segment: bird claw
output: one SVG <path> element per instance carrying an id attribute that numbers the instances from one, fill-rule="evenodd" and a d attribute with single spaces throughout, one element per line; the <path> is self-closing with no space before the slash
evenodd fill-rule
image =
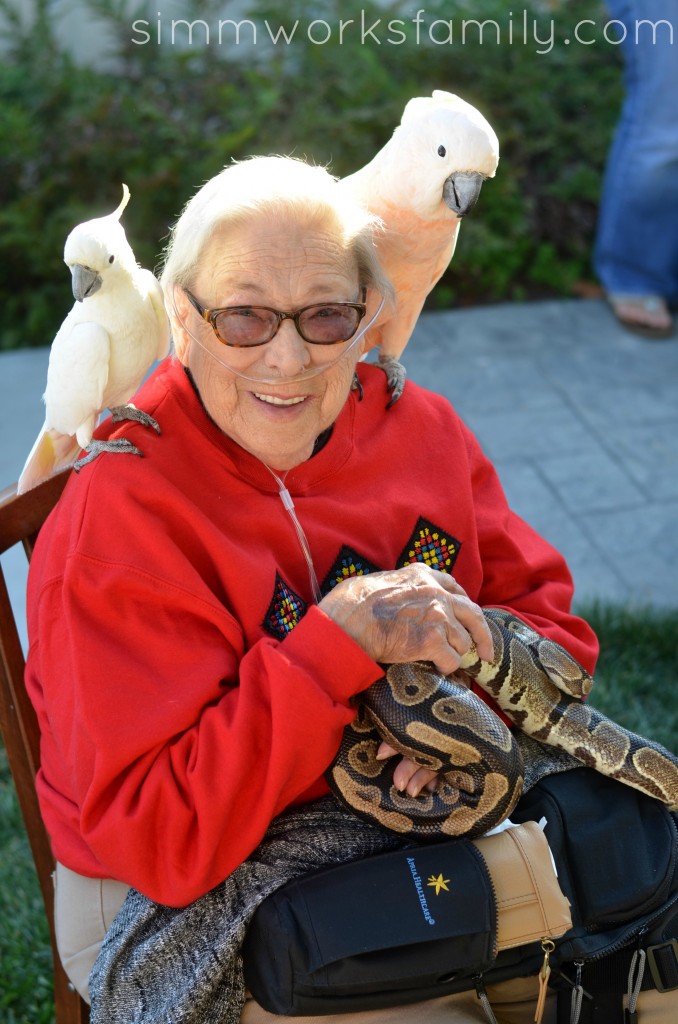
<path id="1" fill-rule="evenodd" d="M 143 457 L 143 453 L 134 445 L 128 440 L 123 438 L 106 441 L 101 441 L 95 440 L 90 442 L 86 449 L 87 455 L 77 461 L 74 465 L 74 471 L 79 472 L 81 468 L 91 462 L 102 453 L 126 453 Z"/>
<path id="2" fill-rule="evenodd" d="M 358 400 L 362 402 L 364 397 L 364 390 L 361 382 L 356 371 L 354 374 L 353 380 L 351 386 L 351 390 L 357 391 L 358 395 Z"/>
<path id="3" fill-rule="evenodd" d="M 117 423 L 125 420 L 137 422 L 145 426 L 153 428 L 160 435 L 161 429 L 157 421 L 147 413 L 138 409 L 132 403 L 110 408 L 112 422 Z"/>
<path id="4" fill-rule="evenodd" d="M 391 394 L 391 399 L 385 408 L 390 409 L 401 396 L 404 390 L 406 373 L 405 367 L 397 360 L 391 357 L 385 357 L 379 356 L 379 365 L 386 375 L 387 381 L 387 387 Z"/>

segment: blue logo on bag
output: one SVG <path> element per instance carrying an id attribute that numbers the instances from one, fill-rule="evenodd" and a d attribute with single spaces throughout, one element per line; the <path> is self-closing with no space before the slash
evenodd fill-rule
<path id="1" fill-rule="evenodd" d="M 407 857 L 407 861 L 411 872 L 418 898 L 422 909 L 423 915 L 429 925 L 435 925 L 436 921 L 432 916 L 430 912 L 424 891 L 422 880 L 416 868 L 414 857 Z"/>

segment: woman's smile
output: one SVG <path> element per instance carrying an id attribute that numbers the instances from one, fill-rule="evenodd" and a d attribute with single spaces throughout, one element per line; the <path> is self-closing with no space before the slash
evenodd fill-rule
<path id="1" fill-rule="evenodd" d="M 262 402 L 280 407 L 287 407 L 297 405 L 306 401 L 309 396 L 284 397 L 270 394 L 266 394 L 257 392 L 253 392 L 256 398 Z"/>

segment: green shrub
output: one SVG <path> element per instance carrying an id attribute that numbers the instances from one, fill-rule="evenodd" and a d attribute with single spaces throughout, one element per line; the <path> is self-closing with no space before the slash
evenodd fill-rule
<path id="1" fill-rule="evenodd" d="M 621 94 L 617 49 L 608 45 L 564 45 L 564 36 L 582 18 L 606 20 L 603 7 L 588 0 L 535 1 L 528 13 L 543 40 L 553 17 L 559 42 L 542 54 L 531 36 L 523 42 L 516 14 L 515 41 L 509 46 L 507 5 L 501 0 L 472 4 L 459 0 L 429 0 L 419 44 L 414 39 L 413 9 L 402 3 L 347 5 L 336 0 L 291 0 L 284 7 L 253 0 L 248 15 L 263 34 L 264 21 L 289 29 L 299 18 L 299 32 L 290 45 L 266 46 L 264 40 L 239 60 L 233 46 L 205 45 L 196 29 L 193 46 L 158 46 L 153 35 L 159 5 L 147 3 L 132 16 L 124 0 L 88 0 L 86 16 L 106 24 L 111 40 L 110 60 L 83 66 L 58 47 L 50 0 L 36 0 L 36 23 L 24 26 L 12 0 L 0 0 L 0 13 L 8 24 L 8 58 L 0 69 L 0 256 L 4 269 L 0 292 L 4 315 L 0 348 L 48 344 L 71 303 L 68 276 L 61 261 L 65 237 L 76 222 L 112 211 L 119 202 L 121 181 L 130 185 L 133 201 L 124 219 L 128 236 L 142 265 L 156 267 L 167 230 L 194 189 L 231 159 L 255 153 L 293 152 L 330 165 L 335 174 L 345 175 L 365 163 L 391 134 L 408 99 L 440 87 L 461 94 L 483 110 L 499 132 L 502 156 L 497 178 L 485 185 L 477 211 L 464 224 L 454 261 L 431 301 L 443 306 L 570 292 L 590 274 L 590 253 L 602 169 Z M 465 43 L 432 44 L 426 33 L 435 20 L 492 19 L 502 28 L 501 45 L 471 29 Z M 225 5 L 214 0 L 187 2 L 181 16 L 217 26 Z M 336 26 L 352 17 L 368 26 L 379 19 L 378 43 L 368 34 L 363 45 L 357 28 L 340 43 Z M 334 28 L 327 44 L 311 44 L 306 31 L 314 18 Z M 135 17 L 148 20 L 150 41 L 142 47 L 131 29 Z M 386 26 L 399 18 L 408 32 L 406 43 L 396 45 Z"/>

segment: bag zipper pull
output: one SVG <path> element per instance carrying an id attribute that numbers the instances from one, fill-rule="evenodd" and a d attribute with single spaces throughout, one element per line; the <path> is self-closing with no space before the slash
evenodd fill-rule
<path id="1" fill-rule="evenodd" d="M 646 952 L 641 945 L 641 938 L 646 929 L 643 929 L 637 938 L 637 946 L 632 958 L 629 970 L 627 986 L 627 1005 L 624 1016 L 625 1024 L 637 1024 L 638 1020 L 637 1008 L 637 1001 L 642 985 L 646 963 Z"/>
<path id="2" fill-rule="evenodd" d="M 539 990 L 534 1020 L 536 1024 L 541 1024 L 544 1012 L 549 978 L 551 973 L 550 961 L 550 955 L 555 949 L 555 943 L 550 939 L 544 937 L 541 941 L 541 947 L 544 954 L 544 959 L 538 976 L 539 984 Z"/>
<path id="3" fill-rule="evenodd" d="M 482 976 L 481 974 L 473 978 L 477 995 L 485 1014 L 489 1024 L 498 1024 L 497 1020 L 491 1007 L 489 999 L 486 992 Z"/>
<path id="4" fill-rule="evenodd" d="M 575 961 L 576 973 L 575 981 L 571 995 L 571 1005 L 570 1024 L 579 1024 L 579 1022 L 584 991 L 581 981 L 584 961 Z"/>

